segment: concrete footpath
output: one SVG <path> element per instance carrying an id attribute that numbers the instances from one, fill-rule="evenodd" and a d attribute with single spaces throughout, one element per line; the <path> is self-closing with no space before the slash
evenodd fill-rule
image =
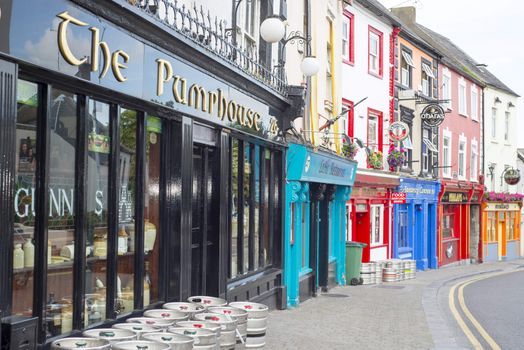
<path id="1" fill-rule="evenodd" d="M 524 266 L 524 260 L 515 260 L 508 262 L 488 263 L 450 267 L 422 272 L 418 271 L 415 279 L 375 285 L 337 287 L 324 294 L 301 303 L 299 307 L 280 311 L 276 310 L 270 313 L 265 347 L 272 350 L 289 349 L 311 350 L 324 349 L 464 349 L 469 346 L 463 340 L 454 320 L 450 316 L 447 301 L 447 293 L 449 286 L 461 279 L 485 273 L 513 270 Z"/>

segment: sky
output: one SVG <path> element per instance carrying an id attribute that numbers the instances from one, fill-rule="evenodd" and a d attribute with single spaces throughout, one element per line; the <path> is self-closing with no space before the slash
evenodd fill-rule
<path id="1" fill-rule="evenodd" d="M 417 10 L 417 22 L 447 37 L 460 47 L 478 62 L 487 64 L 490 71 L 520 96 L 524 96 L 524 0 L 499 0 L 495 1 L 481 0 L 379 0 L 386 8 L 408 6 L 415 6 Z M 518 130 L 524 132 L 524 97 L 519 97 L 517 108 Z M 517 143 L 519 147 L 524 148 L 524 133 L 517 132 Z"/>

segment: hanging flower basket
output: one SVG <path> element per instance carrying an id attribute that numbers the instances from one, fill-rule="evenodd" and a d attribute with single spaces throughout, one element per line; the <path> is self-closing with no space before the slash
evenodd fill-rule
<path id="1" fill-rule="evenodd" d="M 389 151 L 387 159 L 388 164 L 390 168 L 390 171 L 395 171 L 396 168 L 403 166 L 406 160 L 406 158 L 405 151 L 403 147 L 397 148 L 392 145 L 391 144 Z"/>
<path id="2" fill-rule="evenodd" d="M 383 169 L 383 156 L 382 152 L 378 151 L 377 151 L 370 153 L 367 158 L 367 162 L 369 167 L 379 170 Z"/>
<path id="3" fill-rule="evenodd" d="M 342 147 L 342 155 L 352 160 L 354 159 L 357 154 L 359 149 L 357 145 L 354 143 L 344 143 L 344 144 Z"/>
<path id="4" fill-rule="evenodd" d="M 492 192 L 488 192 L 484 194 L 484 199 L 485 201 L 496 202 L 517 202 L 521 205 L 524 198 L 524 194 L 514 193 Z"/>

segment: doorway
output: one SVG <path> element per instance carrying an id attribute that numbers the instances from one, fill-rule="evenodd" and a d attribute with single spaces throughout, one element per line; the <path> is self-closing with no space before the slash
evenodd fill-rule
<path id="1" fill-rule="evenodd" d="M 219 182 L 220 178 L 219 173 L 219 153 L 216 148 L 206 145 L 194 144 L 193 149 L 192 218 L 191 247 L 191 295 L 219 295 L 219 273 L 218 269 L 219 263 Z"/>

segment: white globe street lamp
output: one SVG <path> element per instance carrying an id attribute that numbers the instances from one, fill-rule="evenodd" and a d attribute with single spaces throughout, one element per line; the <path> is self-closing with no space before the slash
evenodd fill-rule
<path id="1" fill-rule="evenodd" d="M 284 23 L 277 17 L 273 16 L 265 19 L 262 23 L 260 27 L 260 33 L 263 40 L 269 43 L 274 43 L 278 42 L 284 38 L 286 29 Z"/>
<path id="2" fill-rule="evenodd" d="M 317 74 L 319 70 L 319 62 L 317 58 L 313 56 L 306 56 L 302 61 L 300 66 L 301 70 L 305 76 L 309 77 Z"/>

